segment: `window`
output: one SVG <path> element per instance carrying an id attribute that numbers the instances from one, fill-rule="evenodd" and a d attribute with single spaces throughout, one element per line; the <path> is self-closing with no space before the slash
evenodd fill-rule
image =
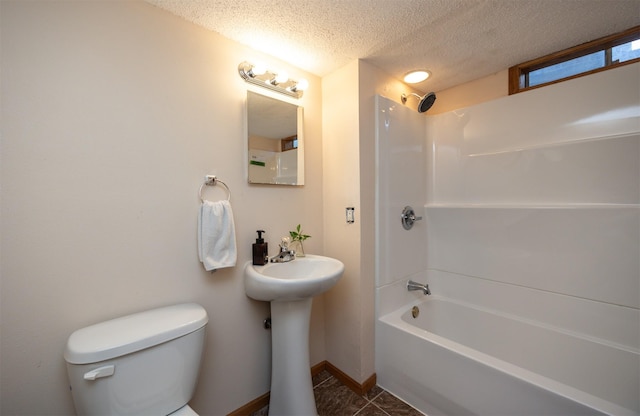
<path id="1" fill-rule="evenodd" d="M 298 148 L 298 141 L 297 136 L 292 136 L 287 138 L 281 139 L 281 150 L 282 152 L 290 150 L 293 150 Z"/>
<path id="2" fill-rule="evenodd" d="M 509 71 L 509 94 L 512 94 L 605 70 L 632 63 L 640 62 L 640 25 L 626 31 L 590 42 L 559 52 L 511 67 Z"/>

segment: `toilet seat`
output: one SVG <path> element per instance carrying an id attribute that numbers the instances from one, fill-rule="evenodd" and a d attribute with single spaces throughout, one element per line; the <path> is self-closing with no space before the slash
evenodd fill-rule
<path id="1" fill-rule="evenodd" d="M 186 405 L 179 409 L 167 416 L 199 416 L 190 406 Z"/>

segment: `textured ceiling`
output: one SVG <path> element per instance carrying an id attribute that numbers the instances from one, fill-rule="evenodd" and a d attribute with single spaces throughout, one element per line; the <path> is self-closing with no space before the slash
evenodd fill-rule
<path id="1" fill-rule="evenodd" d="M 516 64 L 588 41 L 640 25 L 640 0 L 255 0 L 246 2 L 235 0 L 145 0 L 150 3 L 224 36 L 320 76 L 328 74 L 355 59 L 364 59 L 399 79 L 411 69 L 424 68 L 432 71 L 433 77 L 415 86 L 422 91 L 438 91 L 495 73 Z"/>

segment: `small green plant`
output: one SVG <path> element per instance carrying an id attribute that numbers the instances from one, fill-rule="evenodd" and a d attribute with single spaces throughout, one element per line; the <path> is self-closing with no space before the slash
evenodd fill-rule
<path id="1" fill-rule="evenodd" d="M 290 232 L 291 241 L 298 241 L 302 242 L 311 237 L 310 235 L 302 234 L 301 227 L 299 223 L 296 228 L 296 231 L 290 231 L 289 234 Z"/>

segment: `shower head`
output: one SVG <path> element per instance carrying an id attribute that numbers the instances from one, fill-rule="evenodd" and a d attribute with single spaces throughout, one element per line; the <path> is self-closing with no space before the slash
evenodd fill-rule
<path id="1" fill-rule="evenodd" d="M 430 92 L 421 97 L 417 94 L 413 93 L 409 94 L 409 96 L 414 96 L 419 99 L 419 103 L 417 109 L 418 113 L 423 113 L 429 110 L 432 106 L 436 100 L 436 96 L 434 92 Z M 408 97 L 404 92 L 401 96 L 401 100 L 404 105 L 408 98 Z"/>

